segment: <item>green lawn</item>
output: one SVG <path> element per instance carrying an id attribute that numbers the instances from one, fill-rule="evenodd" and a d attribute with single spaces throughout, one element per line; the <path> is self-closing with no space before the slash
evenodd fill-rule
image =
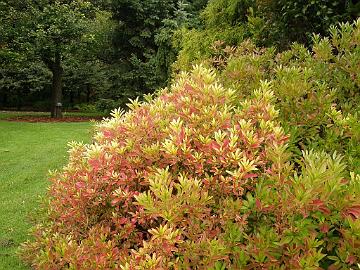
<path id="1" fill-rule="evenodd" d="M 72 140 L 88 142 L 90 138 L 90 132 L 92 124 L 88 122 L 76 123 L 31 123 L 9 122 L 3 121 L 5 115 L 0 112 L 0 269 L 8 270 L 23 269 L 29 269 L 21 263 L 16 254 L 19 245 L 28 238 L 28 231 L 31 226 L 29 222 L 30 213 L 39 206 L 39 198 L 45 194 L 48 185 L 47 174 L 49 169 L 61 168 L 66 162 L 67 158 L 67 142 Z"/>

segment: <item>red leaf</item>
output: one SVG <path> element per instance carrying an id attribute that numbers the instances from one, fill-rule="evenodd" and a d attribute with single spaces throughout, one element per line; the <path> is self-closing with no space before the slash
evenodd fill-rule
<path id="1" fill-rule="evenodd" d="M 344 177 L 341 181 L 342 184 L 347 184 L 350 182 L 346 179 Z"/>
<path id="2" fill-rule="evenodd" d="M 228 139 L 224 139 L 223 143 L 223 147 L 226 148 L 229 146 L 230 140 Z"/>
<path id="3" fill-rule="evenodd" d="M 75 188 L 82 189 L 86 186 L 85 185 L 84 182 L 76 182 L 75 186 L 77 187 Z"/>
<path id="4" fill-rule="evenodd" d="M 258 209 L 261 209 L 261 203 L 259 199 L 256 199 L 256 205 Z"/>
<path id="5" fill-rule="evenodd" d="M 352 255 L 349 255 L 346 260 L 346 262 L 347 262 L 352 265 L 353 264 L 356 262 L 356 257 Z"/>
<path id="6" fill-rule="evenodd" d="M 92 166 L 95 171 L 97 171 L 99 169 L 100 165 L 100 164 L 99 160 L 95 159 L 91 159 L 88 161 L 91 166 Z"/>
<path id="7" fill-rule="evenodd" d="M 210 144 L 210 148 L 217 151 L 220 149 L 220 146 L 216 141 L 212 141 Z"/>
<path id="8" fill-rule="evenodd" d="M 320 231 L 324 233 L 327 233 L 328 232 L 330 228 L 328 224 L 322 224 L 320 227 Z"/>
<path id="9" fill-rule="evenodd" d="M 348 208 L 343 211 L 343 215 L 345 216 L 349 216 L 350 217 L 354 220 L 360 218 L 360 205 L 355 205 L 353 206 Z"/>
<path id="10" fill-rule="evenodd" d="M 246 179 L 251 178 L 256 178 L 258 175 L 254 173 L 250 173 L 243 176 L 245 177 L 242 178 Z"/>
<path id="11" fill-rule="evenodd" d="M 120 198 L 116 198 L 111 201 L 111 205 L 114 206 L 119 203 L 122 199 Z"/>
<path id="12" fill-rule="evenodd" d="M 118 223 L 121 225 L 122 225 L 128 222 L 128 219 L 123 217 L 119 219 Z"/>
<path id="13" fill-rule="evenodd" d="M 184 128 L 181 128 L 181 130 L 178 136 L 177 140 L 177 144 L 181 144 L 183 141 L 185 137 L 185 132 Z"/>
<path id="14" fill-rule="evenodd" d="M 325 205 L 323 201 L 319 199 L 316 199 L 312 201 L 310 205 L 313 207 L 313 210 L 317 210 L 320 211 L 325 214 L 330 214 L 331 212 L 329 208 Z"/>
<path id="15" fill-rule="evenodd" d="M 106 131 L 103 131 L 104 136 L 107 138 L 111 138 L 113 135 L 111 131 L 108 130 L 104 130 Z"/>
<path id="16" fill-rule="evenodd" d="M 329 215 L 331 212 L 330 210 L 327 206 L 323 205 L 325 206 L 321 206 L 317 209 L 320 209 L 318 210 L 325 214 Z"/>
<path id="17" fill-rule="evenodd" d="M 323 201 L 319 199 L 316 199 L 312 201 L 311 204 L 313 206 L 317 206 L 317 207 L 325 205 L 324 204 L 324 202 Z"/>

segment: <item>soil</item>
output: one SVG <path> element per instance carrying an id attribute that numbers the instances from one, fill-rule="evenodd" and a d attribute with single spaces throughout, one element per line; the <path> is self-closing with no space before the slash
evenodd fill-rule
<path id="1" fill-rule="evenodd" d="M 39 122 L 45 123 L 58 122 L 87 122 L 93 120 L 98 121 L 102 120 L 103 117 L 97 116 L 91 116 L 93 117 L 85 116 L 78 116 L 74 117 L 68 116 L 61 118 L 52 118 L 49 116 L 18 116 L 14 117 L 11 117 L 6 119 L 7 121 L 22 122 L 36 123 Z"/>

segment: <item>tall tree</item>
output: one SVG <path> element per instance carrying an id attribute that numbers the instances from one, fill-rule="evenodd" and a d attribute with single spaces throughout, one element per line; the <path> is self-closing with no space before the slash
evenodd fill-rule
<path id="1" fill-rule="evenodd" d="M 117 60 L 118 68 L 122 70 L 122 75 L 119 79 L 119 84 L 123 91 L 134 95 L 150 91 L 160 84 L 154 57 L 156 53 L 157 47 L 155 43 L 155 36 L 162 25 L 162 21 L 167 18 L 171 17 L 175 9 L 176 0 L 170 0 L 113 0 L 113 15 L 115 20 L 119 22 L 114 39 L 114 44 L 116 51 L 115 57 Z"/>
<path id="2" fill-rule="evenodd" d="M 9 51 L 14 51 L 26 56 L 29 59 L 38 59 L 42 61 L 51 72 L 52 78 L 51 117 L 61 117 L 62 87 L 63 73 L 64 75 L 63 62 L 65 59 L 81 53 L 95 39 L 91 29 L 92 23 L 96 18 L 96 9 L 91 2 L 84 0 L 8 0 L 2 3 L 1 28 L 0 30 L 2 38 L 0 44 Z"/>
<path id="3" fill-rule="evenodd" d="M 117 60 L 118 68 L 123 72 L 119 78 L 119 87 L 124 94 L 135 95 L 152 91 L 159 87 L 166 85 L 170 73 L 169 68 L 172 63 L 175 59 L 176 53 L 172 47 L 172 37 L 174 30 L 178 28 L 183 24 L 205 4 L 206 0 L 187 1 L 171 0 L 112 0 L 113 17 L 118 23 L 114 38 L 115 58 Z"/>

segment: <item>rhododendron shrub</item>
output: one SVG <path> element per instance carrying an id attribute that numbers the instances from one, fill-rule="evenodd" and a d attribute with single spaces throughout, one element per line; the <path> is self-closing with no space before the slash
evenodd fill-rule
<path id="1" fill-rule="evenodd" d="M 273 95 L 268 82 L 262 82 L 259 90 L 254 91 L 253 97 L 246 100 L 238 100 L 233 91 L 222 87 L 211 70 L 198 66 L 190 73 L 182 73 L 170 89 L 164 89 L 155 97 L 148 96 L 146 102 L 133 101 L 128 112 L 114 111 L 111 119 L 105 120 L 97 126 L 93 144 L 72 143 L 68 166 L 53 176 L 49 194 L 48 217 L 34 229 L 34 240 L 24 245 L 23 257 L 37 269 L 315 269 L 331 265 L 335 270 L 359 264 L 360 228 L 360 205 L 358 200 L 360 193 L 360 177 L 354 174 L 346 181 L 343 174 L 344 166 L 337 154 L 331 157 L 322 153 L 304 153 L 302 172 L 295 174 L 289 160 L 286 144 L 287 138 L 276 119 L 278 113 L 272 104 Z"/>

